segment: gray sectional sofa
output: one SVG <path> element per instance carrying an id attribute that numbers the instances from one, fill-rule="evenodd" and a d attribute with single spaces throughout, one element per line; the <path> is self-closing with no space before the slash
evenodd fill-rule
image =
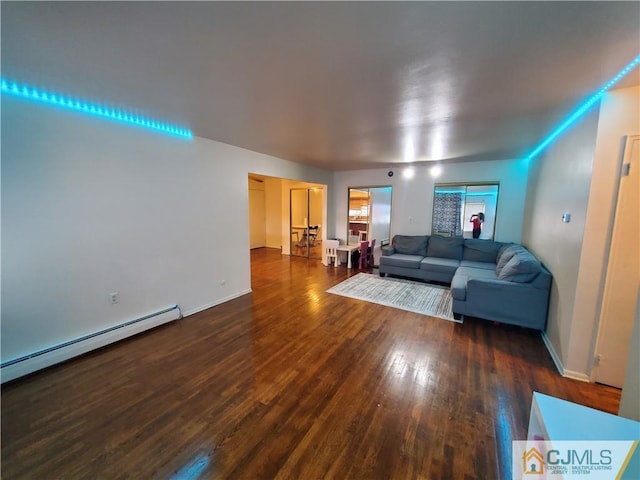
<path id="1" fill-rule="evenodd" d="M 390 246 L 383 247 L 379 270 L 381 276 L 392 275 L 451 284 L 453 314 L 457 318 L 466 315 L 541 330 L 545 329 L 552 275 L 536 258 L 521 245 L 484 240 L 456 237 L 395 235 Z"/>

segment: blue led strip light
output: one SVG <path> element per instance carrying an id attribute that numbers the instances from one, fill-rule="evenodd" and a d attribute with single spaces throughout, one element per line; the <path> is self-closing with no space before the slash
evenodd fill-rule
<path id="1" fill-rule="evenodd" d="M 635 67 L 640 63 L 640 55 L 639 55 L 613 78 L 603 87 L 586 101 L 564 121 L 548 136 L 526 157 L 530 160 L 538 154 L 590 108 L 595 103 L 601 98 L 603 94 L 631 71 Z"/>
<path id="2" fill-rule="evenodd" d="M 131 114 L 127 112 L 87 102 L 38 89 L 2 78 L 1 81 L 1 90 L 3 94 L 8 94 L 41 102 L 112 120 L 153 130 L 166 134 L 191 139 L 193 136 L 191 131 L 185 128 L 157 121 L 144 117 Z"/>

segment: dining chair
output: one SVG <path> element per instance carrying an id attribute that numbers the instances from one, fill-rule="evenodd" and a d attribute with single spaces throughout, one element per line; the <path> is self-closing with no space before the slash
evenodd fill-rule
<path id="1" fill-rule="evenodd" d="M 367 268 L 368 266 L 367 258 L 367 254 L 369 246 L 369 241 L 364 241 L 360 242 L 360 248 L 359 269 Z"/>
<path id="2" fill-rule="evenodd" d="M 372 268 L 375 264 L 374 259 L 374 250 L 376 242 L 376 239 L 372 239 L 370 244 L 367 250 L 366 256 L 367 258 L 367 265 Z"/>
<path id="3" fill-rule="evenodd" d="M 325 247 L 324 252 L 325 252 L 324 256 L 325 260 L 324 264 L 328 267 L 331 263 L 333 260 L 335 268 L 339 266 L 339 261 L 338 256 L 337 249 L 339 245 L 339 240 L 326 240 L 324 243 Z"/>
<path id="4" fill-rule="evenodd" d="M 367 232 L 366 230 L 362 230 L 358 232 L 359 241 L 367 241 Z"/>
<path id="5" fill-rule="evenodd" d="M 317 226 L 309 226 L 308 231 L 308 236 L 309 244 L 310 246 L 314 246 L 316 242 L 319 233 L 319 229 L 320 229 L 319 225 L 315 225 Z"/>

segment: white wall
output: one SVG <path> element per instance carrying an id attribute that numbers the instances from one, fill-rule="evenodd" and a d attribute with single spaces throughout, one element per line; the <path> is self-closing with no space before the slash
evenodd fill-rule
<path id="1" fill-rule="evenodd" d="M 353 171 L 338 171 L 334 173 L 333 192 L 332 196 L 335 207 L 335 219 L 332 230 L 328 236 L 345 240 L 347 233 L 347 191 L 348 187 L 393 185 L 392 200 L 391 226 L 392 234 L 422 235 L 431 233 L 434 183 L 499 181 L 500 185 L 495 240 L 506 242 L 520 242 L 521 237 L 527 180 L 527 164 L 525 160 L 502 160 L 477 162 L 442 164 L 442 175 L 435 180 L 430 174 L 430 166 L 415 167 L 415 176 L 411 179 L 404 179 L 401 168 L 394 168 L 394 177 L 388 177 L 387 173 L 390 169 L 377 169 Z"/>
<path id="2" fill-rule="evenodd" d="M 93 332 L 176 303 L 188 314 L 250 291 L 247 173 L 251 173 L 330 184 L 332 173 L 204 139 L 182 140 L 96 118 L 2 96 L 2 362 Z M 119 292 L 120 302 L 112 306 L 108 299 L 109 292 Z"/>
<path id="3" fill-rule="evenodd" d="M 599 108 L 591 110 L 533 161 L 530 168 L 525 224 L 522 239 L 529 247 L 549 268 L 554 276 L 546 335 L 556 361 L 566 375 L 586 380 L 590 378 L 593 352 L 611 229 L 622 138 L 624 135 L 637 133 L 640 128 L 638 118 L 639 87 L 615 90 L 604 95 Z M 571 223 L 566 224 L 561 222 L 563 212 L 572 213 Z"/>
<path id="4" fill-rule="evenodd" d="M 257 248 L 266 247 L 266 210 L 265 189 L 264 182 L 260 182 L 249 177 L 249 222 L 250 244 L 250 249 Z"/>
<path id="5" fill-rule="evenodd" d="M 566 369 L 573 330 L 572 323 L 580 258 L 583 240 L 592 164 L 594 155 L 598 116 L 598 108 L 590 112 L 539 156 L 533 159 L 530 169 L 526 214 L 527 221 L 523 233 L 523 240 L 532 252 L 536 254 L 553 274 L 553 280 L 546 333 L 550 343 Z M 571 212 L 571 223 L 562 223 L 563 212 Z"/>
<path id="6" fill-rule="evenodd" d="M 282 232 L 283 218 L 286 214 L 283 212 L 282 197 L 282 180 L 278 178 L 264 178 L 265 192 L 266 216 L 266 246 L 269 248 L 282 248 L 283 244 Z"/>

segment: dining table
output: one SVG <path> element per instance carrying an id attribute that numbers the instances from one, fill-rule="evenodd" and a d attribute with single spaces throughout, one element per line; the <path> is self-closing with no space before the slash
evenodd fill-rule
<path id="1" fill-rule="evenodd" d="M 306 239 L 308 232 L 308 226 L 302 225 L 291 225 L 292 234 L 296 233 L 296 244 L 301 247 L 306 245 Z"/>

